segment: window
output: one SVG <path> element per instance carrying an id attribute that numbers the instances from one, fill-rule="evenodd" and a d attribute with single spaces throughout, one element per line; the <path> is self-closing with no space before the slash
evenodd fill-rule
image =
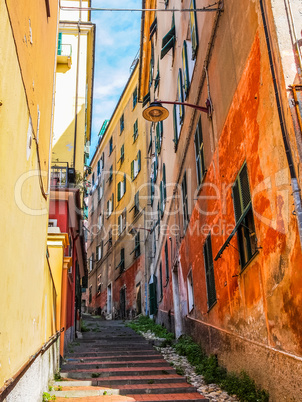
<path id="1" fill-rule="evenodd" d="M 114 195 L 113 192 L 111 197 L 107 202 L 107 218 L 109 218 L 113 211 L 114 205 Z"/>
<path id="2" fill-rule="evenodd" d="M 90 285 L 89 290 L 89 304 L 93 303 L 92 302 L 92 285 Z"/>
<path id="3" fill-rule="evenodd" d="M 156 128 L 156 137 L 155 142 L 156 146 L 157 154 L 160 154 L 162 142 L 163 134 L 163 121 L 161 121 L 157 123 Z"/>
<path id="4" fill-rule="evenodd" d="M 110 156 L 113 151 L 113 137 L 111 137 L 109 141 L 109 154 Z"/>
<path id="5" fill-rule="evenodd" d="M 91 272 L 93 269 L 93 263 L 94 255 L 92 252 L 92 255 L 89 260 L 89 271 Z"/>
<path id="6" fill-rule="evenodd" d="M 133 93 L 133 109 L 134 109 L 137 103 L 138 98 L 137 98 L 138 96 L 137 91 L 137 87 L 136 87 Z"/>
<path id="7" fill-rule="evenodd" d="M 108 239 L 108 248 L 109 250 L 112 246 L 112 229 L 109 230 Z"/>
<path id="8" fill-rule="evenodd" d="M 104 193 L 104 179 L 102 183 L 100 180 L 100 183 L 98 187 L 98 200 L 99 202 L 102 198 Z"/>
<path id="9" fill-rule="evenodd" d="M 136 215 L 139 211 L 139 192 L 138 190 L 134 197 L 134 214 Z"/>
<path id="10" fill-rule="evenodd" d="M 109 170 L 109 176 L 107 182 L 109 182 L 110 185 L 113 180 L 113 166 L 112 164 Z"/>
<path id="11" fill-rule="evenodd" d="M 139 192 L 138 190 L 134 197 L 134 204 L 132 208 L 131 208 L 129 212 L 131 212 L 134 208 L 134 215 L 136 215 L 139 211 Z"/>
<path id="12" fill-rule="evenodd" d="M 156 33 L 157 29 L 157 18 L 156 16 L 150 27 L 150 34 L 149 39 L 151 40 L 154 34 Z"/>
<path id="13" fill-rule="evenodd" d="M 174 16 L 173 14 L 172 21 L 172 26 L 169 32 L 163 37 L 162 41 L 162 45 L 161 54 L 160 58 L 163 59 L 164 56 L 168 53 L 170 49 L 174 49 L 176 39 L 175 36 L 175 29 Z"/>
<path id="14" fill-rule="evenodd" d="M 188 311 L 190 312 L 193 310 L 194 306 L 194 300 L 193 285 L 192 270 L 191 270 L 188 275 L 187 280 L 188 299 Z"/>
<path id="15" fill-rule="evenodd" d="M 136 120 L 133 127 L 133 142 L 135 142 L 138 136 L 138 120 Z"/>
<path id="16" fill-rule="evenodd" d="M 97 259 L 100 260 L 102 259 L 103 249 L 103 241 L 97 246 L 96 251 Z"/>
<path id="17" fill-rule="evenodd" d="M 123 181 L 119 182 L 117 188 L 118 196 L 117 194 L 118 200 L 119 202 L 124 195 L 126 191 L 126 174 L 124 174 L 124 176 Z"/>
<path id="18" fill-rule="evenodd" d="M 105 157 L 104 152 L 102 153 L 101 162 L 101 169 L 104 169 L 104 165 Z"/>
<path id="19" fill-rule="evenodd" d="M 138 231 L 137 234 L 135 236 L 135 242 L 134 257 L 136 258 L 140 256 L 140 234 Z"/>
<path id="20" fill-rule="evenodd" d="M 118 220 L 118 233 L 119 235 L 125 230 L 126 226 L 126 207 L 123 212 L 119 215 Z"/>
<path id="21" fill-rule="evenodd" d="M 100 231 L 103 225 L 103 214 L 101 213 L 98 218 L 98 230 Z"/>
<path id="22" fill-rule="evenodd" d="M 215 276 L 214 278 L 214 266 L 212 252 L 211 239 L 211 235 L 208 235 L 205 242 L 203 252 L 204 252 L 205 270 L 206 278 L 207 292 L 208 308 L 210 309 L 216 301 Z"/>
<path id="23" fill-rule="evenodd" d="M 182 55 L 182 63 L 183 81 L 183 85 L 185 97 L 186 99 L 189 91 L 190 83 L 189 71 L 188 67 L 187 48 L 187 43 L 185 40 L 183 44 Z"/>
<path id="24" fill-rule="evenodd" d="M 235 181 L 233 188 L 233 197 L 235 216 L 236 220 L 237 234 L 239 249 L 241 269 L 243 269 L 245 266 L 257 251 L 257 241 L 254 222 L 251 199 L 247 169 L 246 163 L 244 164 L 239 173 Z"/>
<path id="25" fill-rule="evenodd" d="M 101 284 L 102 286 L 101 279 L 101 275 L 98 275 L 97 282 L 97 293 L 101 293 Z"/>
<path id="26" fill-rule="evenodd" d="M 150 315 L 152 315 L 156 314 L 157 310 L 157 279 L 155 275 L 153 275 L 150 277 L 149 284 L 149 299 L 150 311 Z"/>
<path id="27" fill-rule="evenodd" d="M 168 247 L 168 243 L 166 240 L 165 247 L 165 262 L 166 278 L 166 284 L 168 283 L 169 279 L 169 262 Z"/>
<path id="28" fill-rule="evenodd" d="M 153 127 L 152 129 L 152 125 L 151 123 L 150 130 L 150 140 L 148 148 L 148 153 L 152 153 L 152 146 L 153 138 L 152 133 Z"/>
<path id="29" fill-rule="evenodd" d="M 142 105 L 143 107 L 147 105 L 150 101 L 150 90 L 143 98 L 143 103 Z M 152 85 L 152 81 L 151 79 L 151 83 Z"/>
<path id="30" fill-rule="evenodd" d="M 197 57 L 196 56 L 198 45 L 198 35 L 197 26 L 196 11 L 192 11 L 196 8 L 195 0 L 191 0 L 190 7 L 191 11 L 192 10 L 190 13 L 190 29 L 192 45 L 192 58 L 193 60 Z"/>
<path id="31" fill-rule="evenodd" d="M 124 128 L 124 115 L 123 113 L 120 119 L 120 134 L 123 132 Z"/>
<path id="32" fill-rule="evenodd" d="M 162 217 L 164 212 L 166 200 L 166 173 L 165 164 L 163 164 L 163 167 L 162 180 L 160 184 L 160 203 L 161 215 Z"/>
<path id="33" fill-rule="evenodd" d="M 177 87 L 177 92 L 178 102 L 184 102 L 183 92 L 182 75 L 181 69 L 179 69 Z M 177 105 L 179 114 L 179 120 L 181 124 L 183 122 L 184 114 L 184 105 Z"/>
<path id="34" fill-rule="evenodd" d="M 150 194 L 151 206 L 153 206 L 154 198 L 154 196 L 155 188 L 153 179 L 151 177 L 150 186 Z"/>
<path id="35" fill-rule="evenodd" d="M 163 287 L 162 272 L 162 263 L 160 263 L 159 272 L 159 280 L 160 278 L 159 283 L 160 281 L 159 286 L 159 291 L 160 301 L 162 300 L 163 296 Z"/>
<path id="36" fill-rule="evenodd" d="M 99 159 L 97 163 L 97 175 L 99 176 L 101 172 L 101 160 Z"/>
<path id="37" fill-rule="evenodd" d="M 125 269 L 125 249 L 123 248 L 121 248 L 120 253 L 120 261 L 117 267 L 115 268 L 117 269 L 119 268 L 120 269 L 120 273 L 122 273 Z"/>
<path id="38" fill-rule="evenodd" d="M 187 186 L 186 175 L 186 174 L 185 172 L 182 182 L 182 194 L 183 212 L 183 217 L 184 229 L 185 231 L 187 227 L 189 222 L 188 202 Z"/>
<path id="39" fill-rule="evenodd" d="M 195 132 L 195 141 L 194 139 L 195 147 L 196 166 L 197 174 L 197 182 L 198 186 L 200 186 L 204 176 L 205 172 L 204 154 L 203 141 L 201 122 L 200 118 Z"/>
<path id="40" fill-rule="evenodd" d="M 117 161 L 121 163 L 121 166 L 124 161 L 124 143 L 121 148 L 121 155 L 119 160 Z"/>
<path id="41" fill-rule="evenodd" d="M 93 173 L 92 176 L 92 186 L 94 186 L 95 182 L 95 173 Z"/>
<path id="42" fill-rule="evenodd" d="M 158 87 L 160 79 L 159 64 L 159 59 L 158 61 L 157 68 L 157 72 L 154 83 L 154 93 Z"/>
<path id="43" fill-rule="evenodd" d="M 137 176 L 141 169 L 141 152 L 139 149 L 137 156 L 137 158 L 131 162 L 131 179 L 134 180 Z"/>
<path id="44" fill-rule="evenodd" d="M 62 32 L 59 32 L 58 37 L 58 45 L 57 54 L 59 57 L 62 53 Z M 45 0 L 47 1 L 49 0 Z"/>
<path id="45" fill-rule="evenodd" d="M 174 141 L 174 147 L 175 153 L 177 150 L 179 137 L 180 129 L 179 113 L 177 113 L 177 105 L 174 105 L 173 108 L 173 124 L 174 134 L 174 138 L 173 143 Z"/>

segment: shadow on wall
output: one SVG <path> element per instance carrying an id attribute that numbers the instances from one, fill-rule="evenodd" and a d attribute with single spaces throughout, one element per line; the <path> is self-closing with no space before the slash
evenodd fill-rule
<path id="1" fill-rule="evenodd" d="M 67 128 L 63 133 L 55 132 L 57 138 L 58 138 L 52 149 L 52 163 L 59 162 L 69 162 L 69 167 L 73 167 L 74 138 L 75 132 L 75 118 L 73 118 L 71 122 Z M 77 154 L 78 154 L 80 142 L 81 140 L 84 148 L 84 131 L 80 128 L 85 127 L 85 105 L 82 105 L 81 109 L 77 115 L 77 125 L 78 129 L 77 134 Z M 83 161 L 83 158 L 80 159 Z"/>

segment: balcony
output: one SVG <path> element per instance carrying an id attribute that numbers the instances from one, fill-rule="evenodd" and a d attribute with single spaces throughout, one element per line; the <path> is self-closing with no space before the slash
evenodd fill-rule
<path id="1" fill-rule="evenodd" d="M 73 168 L 69 168 L 68 163 L 68 162 L 56 162 L 58 163 L 52 165 L 51 170 L 51 187 L 54 188 L 71 188 L 75 187 L 75 169 Z"/>
<path id="2" fill-rule="evenodd" d="M 72 45 L 70 44 L 63 44 L 59 43 L 57 53 L 57 64 L 67 64 L 68 66 L 68 68 L 70 68 L 72 63 Z"/>

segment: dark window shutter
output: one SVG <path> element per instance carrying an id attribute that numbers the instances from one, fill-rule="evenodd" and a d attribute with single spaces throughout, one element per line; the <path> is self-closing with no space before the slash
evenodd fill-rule
<path id="1" fill-rule="evenodd" d="M 174 105 L 173 108 L 173 119 L 174 137 L 174 147 L 176 153 L 178 142 L 178 131 L 177 116 L 177 112 L 176 105 Z"/>
<path id="2" fill-rule="evenodd" d="M 167 197 L 166 192 L 166 173 L 165 162 L 163 165 L 163 175 L 162 173 L 163 177 L 163 195 L 165 201 Z"/>
<path id="3" fill-rule="evenodd" d="M 251 197 L 250 193 L 248 177 L 246 164 L 245 164 L 242 169 L 239 175 L 240 185 L 241 190 L 242 206 L 243 211 L 244 211 L 251 201 Z"/>
<path id="4" fill-rule="evenodd" d="M 234 208 L 235 212 L 236 222 L 240 219 L 241 216 L 243 211 L 242 211 L 240 199 L 240 195 L 239 190 L 238 181 L 237 179 L 233 187 L 233 194 Z"/>
<path id="5" fill-rule="evenodd" d="M 212 252 L 211 240 L 211 236 L 209 235 L 206 240 L 204 247 L 205 268 L 206 274 L 207 291 L 208 305 L 209 309 L 215 302 L 216 300 L 216 292 L 215 283 L 214 268 Z"/>
<path id="6" fill-rule="evenodd" d="M 119 202 L 121 198 L 121 182 L 118 183 L 117 192 L 118 193 L 117 196 Z"/>
<path id="7" fill-rule="evenodd" d="M 185 97 L 187 96 L 190 84 L 189 75 L 188 65 L 187 54 L 187 44 L 185 40 L 183 44 L 182 55 L 183 73 L 183 81 Z"/>
<path id="8" fill-rule="evenodd" d="M 175 42 L 175 25 L 173 25 L 173 26 L 169 32 L 163 37 L 162 41 L 161 58 L 161 59 L 167 54 L 170 49 L 174 48 Z"/>
<path id="9" fill-rule="evenodd" d="M 141 168 L 141 151 L 139 150 L 137 155 L 138 165 L 138 172 L 140 172 Z"/>
<path id="10" fill-rule="evenodd" d="M 134 161 L 132 161 L 131 164 L 131 179 L 134 180 Z"/>

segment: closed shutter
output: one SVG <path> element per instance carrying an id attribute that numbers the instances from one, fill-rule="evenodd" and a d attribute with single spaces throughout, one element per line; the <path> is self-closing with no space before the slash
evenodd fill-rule
<path id="1" fill-rule="evenodd" d="M 163 178 L 163 195 L 165 201 L 167 197 L 166 190 L 166 173 L 165 162 L 163 165 L 163 176 L 162 174 Z"/>
<path id="2" fill-rule="evenodd" d="M 207 291 L 208 305 L 209 309 L 216 301 L 215 277 L 214 274 L 214 266 L 212 252 L 211 240 L 211 236 L 209 235 L 206 240 L 204 247 L 205 270 L 206 276 Z"/>
<path id="3" fill-rule="evenodd" d="M 150 310 L 150 315 L 152 315 L 156 314 L 157 310 L 157 279 L 155 275 L 153 275 L 153 283 L 150 283 L 149 286 L 149 292 Z"/>
<path id="4" fill-rule="evenodd" d="M 123 185 L 124 183 L 123 196 L 125 194 L 126 190 L 126 174 L 124 174 L 124 180 Z"/>
<path id="5" fill-rule="evenodd" d="M 189 76 L 188 64 L 187 55 L 187 43 L 185 40 L 183 44 L 182 54 L 182 58 L 183 76 L 183 81 L 185 97 L 186 99 L 188 92 L 190 83 Z"/>
<path id="6" fill-rule="evenodd" d="M 131 164 L 131 179 L 134 180 L 134 161 L 132 161 Z"/>
<path id="7" fill-rule="evenodd" d="M 181 69 L 179 69 L 178 78 L 177 89 L 178 87 L 178 101 L 180 102 L 184 102 L 183 92 L 182 75 Z M 182 122 L 184 117 L 184 105 L 179 105 L 179 114 L 180 122 Z"/>
<path id="8" fill-rule="evenodd" d="M 193 60 L 197 57 L 196 56 L 198 45 L 198 33 L 197 26 L 196 11 L 191 11 L 190 14 L 190 27 L 192 46 L 192 58 Z M 196 5 L 195 0 L 191 0 L 190 7 L 191 10 L 195 10 L 196 9 Z"/>
<path id="9" fill-rule="evenodd" d="M 177 116 L 177 112 L 176 105 L 174 105 L 173 108 L 173 119 L 174 137 L 174 147 L 176 153 L 178 142 L 178 129 Z"/>
<path id="10" fill-rule="evenodd" d="M 140 172 L 141 168 L 141 151 L 139 150 L 137 155 L 138 167 L 138 172 Z"/>

